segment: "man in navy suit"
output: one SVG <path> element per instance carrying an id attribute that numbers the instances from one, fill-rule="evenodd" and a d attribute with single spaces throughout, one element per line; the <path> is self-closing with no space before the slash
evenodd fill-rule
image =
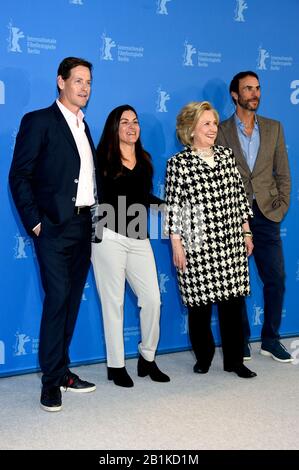
<path id="1" fill-rule="evenodd" d="M 90 208 L 95 202 L 96 187 L 95 150 L 90 133 L 81 108 L 85 107 L 90 97 L 92 64 L 83 59 L 68 56 L 60 63 L 58 70 L 57 85 L 60 97 L 50 107 L 28 113 L 23 117 L 17 137 L 9 176 L 10 186 L 14 201 L 27 232 L 33 237 L 43 286 L 45 293 L 40 331 L 39 356 L 40 366 L 43 374 L 42 381 L 41 406 L 45 411 L 59 411 L 62 405 L 61 396 L 61 386 L 66 390 L 77 392 L 90 392 L 96 389 L 94 384 L 84 381 L 70 371 L 68 367 L 70 361 L 68 352 L 90 263 L 91 231 L 91 219 Z"/>

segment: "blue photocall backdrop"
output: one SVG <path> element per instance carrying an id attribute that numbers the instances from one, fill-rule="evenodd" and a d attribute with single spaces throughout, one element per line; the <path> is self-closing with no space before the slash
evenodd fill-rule
<path id="1" fill-rule="evenodd" d="M 66 56 L 82 56 L 94 64 L 92 95 L 85 113 L 96 145 L 108 113 L 116 106 L 126 103 L 133 105 L 139 113 L 144 147 L 151 153 L 155 167 L 154 192 L 163 197 L 166 160 L 180 148 L 175 135 L 176 113 L 189 101 L 210 100 L 218 110 L 222 119 L 231 115 L 234 109 L 228 91 L 228 86 L 233 75 L 241 70 L 253 69 L 260 75 L 262 97 L 259 114 L 282 121 L 284 127 L 292 175 L 292 192 L 290 209 L 281 227 L 287 274 L 286 291 L 281 330 L 282 336 L 299 334 L 298 298 L 299 280 L 299 172 L 298 163 L 299 45 L 298 30 L 299 0 L 209 0 L 40 0 L 1 0 L 0 35 L 0 137 L 1 146 L 0 173 L 0 247 L 1 253 L 0 376 L 36 370 L 38 366 L 38 339 L 43 296 L 33 244 L 21 225 L 8 188 L 7 177 L 19 124 L 24 113 L 50 105 L 56 97 L 56 73 L 59 62 Z M 186 308 L 181 304 L 168 240 L 155 239 L 152 243 L 156 259 L 162 300 L 160 353 L 189 348 Z M 74 363 L 87 363 L 105 360 L 105 348 L 101 315 L 92 270 L 90 270 L 71 347 L 71 358 Z M 136 355 L 139 338 L 138 310 L 134 296 L 128 288 L 126 297 L 124 334 L 127 357 Z M 263 317 L 262 287 L 251 259 L 250 264 L 252 293 L 248 300 L 248 312 L 252 330 L 252 339 L 259 339 Z M 216 340 L 219 345 L 217 315 L 212 321 Z"/>

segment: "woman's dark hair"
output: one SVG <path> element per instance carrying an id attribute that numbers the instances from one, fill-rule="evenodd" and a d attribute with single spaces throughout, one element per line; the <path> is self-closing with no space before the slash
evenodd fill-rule
<path id="1" fill-rule="evenodd" d="M 112 110 L 108 116 L 97 148 L 97 158 L 101 175 L 116 178 L 123 174 L 124 170 L 122 162 L 122 156 L 120 148 L 119 135 L 119 125 L 122 114 L 126 111 L 131 111 L 138 117 L 135 110 L 132 106 L 125 104 L 127 105 L 122 105 Z M 138 164 L 144 167 L 150 182 L 152 181 L 153 171 L 150 154 L 143 149 L 140 138 L 140 136 L 135 144 L 136 159 Z"/>

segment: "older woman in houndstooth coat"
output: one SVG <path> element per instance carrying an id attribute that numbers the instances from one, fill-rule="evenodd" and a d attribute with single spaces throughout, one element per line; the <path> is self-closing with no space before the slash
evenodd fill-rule
<path id="1" fill-rule="evenodd" d="M 214 145 L 219 121 L 218 112 L 207 102 L 192 102 L 183 108 L 177 118 L 177 134 L 185 148 L 170 159 L 167 164 L 166 187 L 166 197 L 167 209 L 166 226 L 171 238 L 174 263 L 177 269 L 180 290 L 183 302 L 188 307 L 190 340 L 197 360 L 193 370 L 197 373 L 207 373 L 215 353 L 215 346 L 211 328 L 212 303 L 217 303 L 223 353 L 224 370 L 236 373 L 239 377 L 251 378 L 257 375 L 243 365 L 243 340 L 241 311 L 242 305 L 242 298 L 250 293 L 247 256 L 253 251 L 252 235 L 249 228 L 248 221 L 251 211 L 237 166 L 231 149 Z"/>

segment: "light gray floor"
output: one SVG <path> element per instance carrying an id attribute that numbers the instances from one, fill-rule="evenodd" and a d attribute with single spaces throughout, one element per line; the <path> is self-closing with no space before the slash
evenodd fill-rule
<path id="1" fill-rule="evenodd" d="M 258 373 L 255 379 L 240 379 L 235 374 L 223 372 L 221 352 L 218 347 L 210 372 L 205 375 L 194 374 L 192 370 L 194 359 L 190 351 L 157 356 L 157 364 L 171 376 L 171 382 L 160 384 L 152 382 L 149 378 L 138 378 L 136 374 L 136 359 L 127 360 L 127 368 L 136 385 L 131 389 L 119 388 L 106 379 L 106 364 L 77 367 L 74 371 L 84 379 L 96 382 L 97 392 L 86 394 L 63 393 L 63 411 L 55 413 L 44 412 L 39 406 L 40 378 L 38 373 L 0 379 L 0 449 L 160 449 L 196 449 L 299 449 L 299 364 L 282 364 L 259 354 L 259 343 L 253 343 L 253 359 L 245 364 Z M 296 337 L 282 341 L 290 349 L 296 347 Z"/>

